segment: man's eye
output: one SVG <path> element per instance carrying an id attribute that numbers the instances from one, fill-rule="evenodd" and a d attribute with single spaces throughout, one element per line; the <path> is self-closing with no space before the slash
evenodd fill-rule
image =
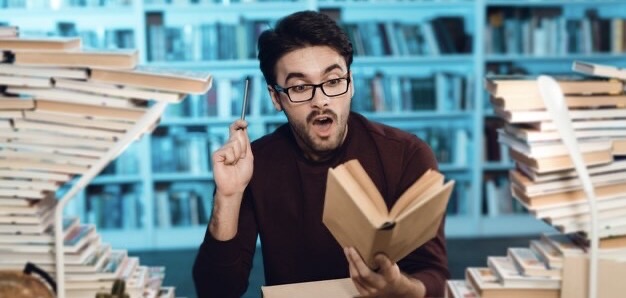
<path id="1" fill-rule="evenodd" d="M 331 86 L 332 86 L 336 85 L 340 83 L 340 79 L 333 79 L 328 81 L 327 80 L 326 85 Z"/>
<path id="2" fill-rule="evenodd" d="M 303 92 L 307 91 L 310 87 L 311 86 L 303 85 L 298 85 L 294 86 L 290 89 L 293 90 L 295 92 Z"/>

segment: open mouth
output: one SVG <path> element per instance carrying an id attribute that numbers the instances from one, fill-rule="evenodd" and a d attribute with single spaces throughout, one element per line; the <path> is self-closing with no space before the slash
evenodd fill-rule
<path id="1" fill-rule="evenodd" d="M 326 136 L 330 134 L 330 130 L 334 121 L 332 117 L 326 116 L 319 116 L 312 120 L 313 127 L 315 127 L 317 131 L 317 133 L 321 136 Z"/>
<path id="2" fill-rule="evenodd" d="M 315 119 L 314 118 L 313 124 L 315 125 L 319 125 L 323 126 L 332 124 L 333 121 L 332 118 L 325 116 L 321 117 L 319 117 Z"/>

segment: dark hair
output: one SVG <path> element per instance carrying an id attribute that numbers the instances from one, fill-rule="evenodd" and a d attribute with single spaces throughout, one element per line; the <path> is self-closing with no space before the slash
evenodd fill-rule
<path id="1" fill-rule="evenodd" d="M 258 58 L 260 62 L 260 68 L 268 85 L 272 86 L 276 84 L 276 80 L 275 67 L 278 60 L 286 54 L 292 51 L 309 46 L 328 46 L 336 51 L 343 56 L 347 67 L 349 69 L 353 59 L 353 51 L 352 44 L 348 37 L 335 21 L 325 14 L 313 11 L 300 11 L 287 16 L 278 21 L 275 28 L 266 30 L 259 36 L 258 43 Z"/>

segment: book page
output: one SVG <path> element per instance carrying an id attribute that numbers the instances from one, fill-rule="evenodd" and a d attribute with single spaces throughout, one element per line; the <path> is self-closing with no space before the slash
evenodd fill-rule
<path id="1" fill-rule="evenodd" d="M 376 234 L 383 223 L 387 221 L 387 217 L 378 213 L 378 212 L 365 192 L 351 175 L 346 168 L 342 166 L 337 167 L 329 170 L 326 189 L 323 216 L 323 222 L 337 241 L 342 247 L 353 246 L 363 256 L 367 256 L 372 255 L 372 250 L 374 245 Z"/>
<path id="2" fill-rule="evenodd" d="M 406 209 L 420 201 L 424 196 L 428 196 L 435 189 L 440 188 L 443 184 L 444 177 L 438 171 L 428 170 L 413 184 L 402 194 L 391 209 L 389 217 L 395 219 Z"/>
<path id="3" fill-rule="evenodd" d="M 369 176 L 358 161 L 359 160 L 352 160 L 343 164 L 352 176 L 363 189 L 370 199 L 371 202 L 376 209 L 379 215 L 388 215 L 388 210 L 383 198 L 375 185 Z"/>
<path id="4" fill-rule="evenodd" d="M 431 239 L 436 236 L 441 221 L 446 212 L 446 209 L 450 195 L 454 186 L 454 181 L 449 181 L 432 194 L 423 198 L 418 204 L 413 205 L 404 212 L 396 219 L 396 223 L 391 241 L 388 242 L 388 250 L 385 252 L 392 262 L 396 262 Z"/>

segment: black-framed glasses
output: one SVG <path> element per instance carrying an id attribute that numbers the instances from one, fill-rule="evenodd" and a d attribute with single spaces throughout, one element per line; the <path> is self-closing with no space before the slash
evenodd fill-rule
<path id="1" fill-rule="evenodd" d="M 319 84 L 302 84 L 284 88 L 276 84 L 273 88 L 278 92 L 282 92 L 286 94 L 291 102 L 296 103 L 306 102 L 312 100 L 315 95 L 315 90 L 319 87 L 326 96 L 331 97 L 339 96 L 345 94 L 348 90 L 351 81 L 349 77 L 349 71 L 348 74 L 344 77 L 327 80 Z"/>

